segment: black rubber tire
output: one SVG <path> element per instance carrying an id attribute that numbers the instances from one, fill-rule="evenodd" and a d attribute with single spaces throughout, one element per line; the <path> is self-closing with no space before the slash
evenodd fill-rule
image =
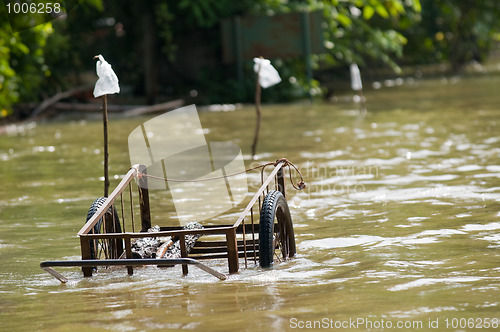
<path id="1" fill-rule="evenodd" d="M 261 208 L 259 226 L 259 262 L 261 267 L 268 268 L 273 265 L 276 250 L 279 250 L 283 259 L 287 259 L 292 257 L 296 254 L 296 249 L 294 233 L 292 221 L 288 205 L 285 198 L 281 192 L 277 191 L 270 191 L 265 197 Z"/>
<path id="2" fill-rule="evenodd" d="M 123 251 L 123 241 L 118 239 L 109 240 L 91 241 L 90 244 L 91 259 L 98 259 L 95 246 L 100 246 L 106 249 L 105 256 L 109 259 L 117 259 Z M 104 216 L 106 222 L 105 224 L 106 228 L 105 233 L 122 233 L 118 214 L 116 209 L 113 205 L 113 213 L 110 207 Z M 88 211 L 85 223 L 96 213 L 106 200 L 106 197 L 99 197 L 91 205 Z M 103 224 L 103 218 L 100 218 L 92 230 L 93 234 L 100 234 Z M 112 222 L 108 222 L 109 219 Z"/>

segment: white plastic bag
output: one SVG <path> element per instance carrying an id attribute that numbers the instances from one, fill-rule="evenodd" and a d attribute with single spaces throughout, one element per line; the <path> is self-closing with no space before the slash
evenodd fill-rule
<path id="1" fill-rule="evenodd" d="M 362 82 L 360 74 L 360 71 L 357 65 L 358 64 L 351 64 L 350 66 L 351 86 L 352 90 L 355 91 L 361 91 L 362 89 Z"/>
<path id="2" fill-rule="evenodd" d="M 104 95 L 108 94 L 112 94 L 120 92 L 119 84 L 118 79 L 111 66 L 103 57 L 102 55 L 98 55 L 99 59 L 96 64 L 96 71 L 99 78 L 98 79 L 95 85 L 94 91 L 93 93 L 95 98 Z"/>
<path id="3" fill-rule="evenodd" d="M 271 64 L 270 60 L 261 58 L 254 58 L 254 71 L 259 74 L 259 83 L 262 88 L 267 88 L 281 82 L 281 79 L 277 71 Z"/>

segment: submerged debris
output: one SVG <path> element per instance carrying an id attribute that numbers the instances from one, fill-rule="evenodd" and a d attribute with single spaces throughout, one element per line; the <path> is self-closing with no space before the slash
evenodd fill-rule
<path id="1" fill-rule="evenodd" d="M 166 246 L 166 249 L 162 252 L 158 249 L 156 258 L 181 258 L 180 241 L 177 239 L 173 239 L 171 246 Z M 201 234 L 196 234 L 194 235 L 185 235 L 185 239 L 186 250 L 188 254 L 194 246 L 196 242 L 201 236 Z M 182 228 L 186 229 L 203 229 L 202 225 L 196 222 L 192 222 L 187 224 Z"/>
<path id="2" fill-rule="evenodd" d="M 153 258 L 156 253 L 156 249 L 162 244 L 161 238 L 157 237 L 147 237 L 141 238 L 136 240 L 132 242 L 132 258 Z M 156 225 L 149 229 L 147 233 L 154 233 L 160 231 L 160 226 Z M 167 238 L 170 239 L 170 237 Z"/>
<path id="3" fill-rule="evenodd" d="M 181 258 L 180 243 L 178 237 L 172 237 L 147 237 L 138 239 L 132 242 L 132 258 Z M 188 253 L 194 246 L 196 242 L 201 236 L 199 233 L 195 235 L 185 235 L 186 249 Z M 182 229 L 203 229 L 202 225 L 196 222 L 192 222 L 185 225 Z M 160 227 L 156 225 L 148 230 L 149 233 L 153 233 L 160 232 Z"/>

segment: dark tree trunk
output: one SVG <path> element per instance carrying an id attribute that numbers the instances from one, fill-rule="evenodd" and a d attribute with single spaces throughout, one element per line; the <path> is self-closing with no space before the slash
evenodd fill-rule
<path id="1" fill-rule="evenodd" d="M 157 47 L 157 39 L 156 37 L 157 33 L 155 27 L 155 19 L 153 11 L 153 6 L 144 6 L 143 20 L 142 24 L 144 29 L 143 49 L 144 79 L 144 85 L 147 103 L 150 104 L 155 104 L 158 91 L 158 83 L 157 68 L 158 66 L 156 57 Z"/>

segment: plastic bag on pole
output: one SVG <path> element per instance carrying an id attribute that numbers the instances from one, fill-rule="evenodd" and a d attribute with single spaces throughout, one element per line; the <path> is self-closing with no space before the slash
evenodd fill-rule
<path id="1" fill-rule="evenodd" d="M 360 71 L 357 65 L 358 64 L 351 64 L 350 66 L 351 86 L 352 90 L 357 91 L 361 91 L 362 89 L 362 82 L 360 74 Z"/>
<path id="2" fill-rule="evenodd" d="M 258 58 L 254 58 L 254 71 L 259 74 L 259 83 L 262 88 L 267 88 L 281 82 L 281 79 L 277 71 L 271 64 L 270 60 L 266 59 Z"/>
<path id="3" fill-rule="evenodd" d="M 96 71 L 99 78 L 98 79 L 95 85 L 94 91 L 93 93 L 95 98 L 103 95 L 110 94 L 114 94 L 120 92 L 120 89 L 118 79 L 111 66 L 103 57 L 102 55 L 97 56 L 99 59 L 96 64 Z"/>

